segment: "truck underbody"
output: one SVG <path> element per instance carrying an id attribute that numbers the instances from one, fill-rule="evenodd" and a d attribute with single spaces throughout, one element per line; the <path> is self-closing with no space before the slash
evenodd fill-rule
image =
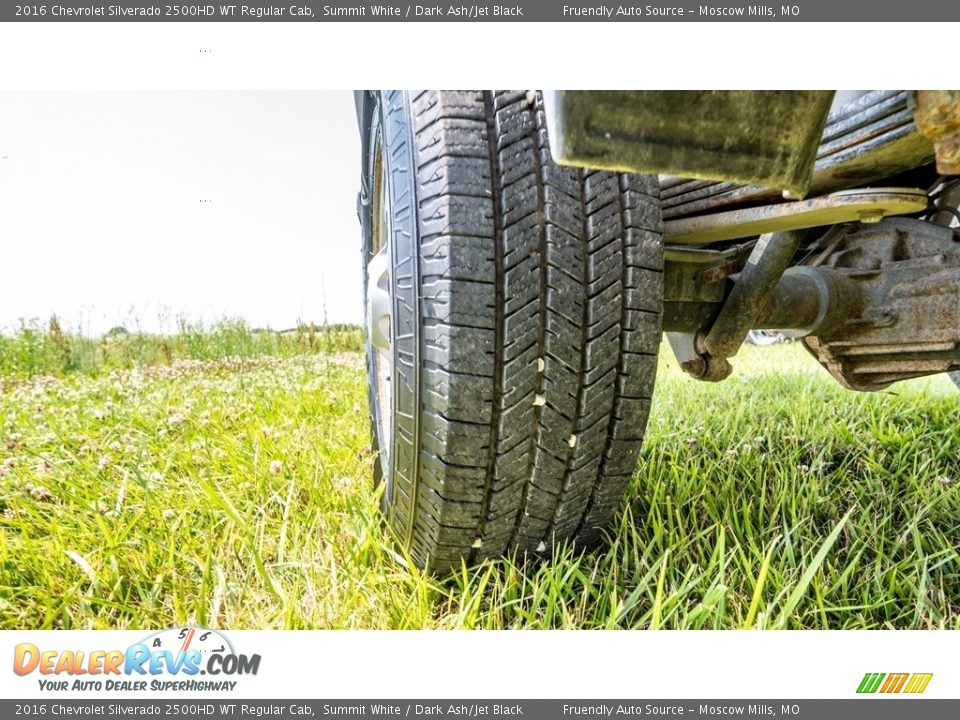
<path id="1" fill-rule="evenodd" d="M 554 113 L 554 151 L 560 163 L 634 171 L 671 167 L 691 170 L 701 179 L 660 174 L 660 184 L 665 248 L 664 330 L 684 370 L 701 380 L 721 380 L 730 374 L 729 362 L 751 329 L 780 329 L 798 337 L 839 382 L 855 390 L 879 390 L 898 380 L 960 368 L 960 236 L 955 228 L 960 185 L 955 147 L 960 115 L 960 94 L 949 91 L 793 92 L 623 92 L 559 92 L 551 94 L 547 113 Z"/>

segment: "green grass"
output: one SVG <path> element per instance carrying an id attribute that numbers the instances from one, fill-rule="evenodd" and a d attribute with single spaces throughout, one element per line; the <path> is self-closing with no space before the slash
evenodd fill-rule
<path id="1" fill-rule="evenodd" d="M 960 395 L 945 376 L 903 384 L 883 394 L 857 394 L 839 388 L 797 345 L 742 350 L 730 381 L 706 385 L 684 377 L 665 353 L 647 442 L 625 506 L 602 553 L 575 556 L 568 548 L 547 562 L 501 561 L 443 578 L 426 577 L 411 567 L 384 535 L 372 487 L 362 356 L 347 352 L 172 362 L 151 368 L 6 380 L 0 392 L 0 625 L 4 628 L 155 628 L 190 622 L 225 628 L 960 628 Z"/>
<path id="2" fill-rule="evenodd" d="M 22 321 L 12 333 L 0 334 L 0 378 L 19 378 L 40 375 L 63 375 L 75 372 L 93 375 L 116 370 L 167 364 L 183 359 L 212 360 L 227 357 L 251 358 L 263 355 L 286 357 L 306 353 L 350 351 L 361 351 L 363 347 L 362 329 L 354 326 L 337 325 L 320 327 L 300 323 L 291 330 L 279 331 L 251 328 L 242 320 L 224 319 L 208 327 L 181 319 L 177 321 L 177 332 L 173 334 L 151 334 L 118 326 L 99 338 L 65 330 L 55 315 L 44 324 L 37 321 Z"/>

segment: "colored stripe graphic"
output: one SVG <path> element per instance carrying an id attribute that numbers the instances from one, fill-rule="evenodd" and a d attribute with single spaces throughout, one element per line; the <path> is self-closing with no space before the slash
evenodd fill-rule
<path id="1" fill-rule="evenodd" d="M 857 690 L 857 693 L 875 693 L 879 687 L 881 682 L 886 675 L 883 673 L 866 673 Z"/>
<path id="2" fill-rule="evenodd" d="M 904 691 L 906 693 L 923 693 L 932 678 L 933 673 L 916 673 L 911 676 L 911 679 Z"/>
<path id="3" fill-rule="evenodd" d="M 923 693 L 932 679 L 933 673 L 871 673 L 867 672 L 863 677 L 856 691 L 859 694 L 871 694 L 875 693 L 888 694 L 906 693 L 913 694 Z"/>
<path id="4" fill-rule="evenodd" d="M 907 673 L 892 673 L 888 675 L 886 680 L 880 690 L 881 693 L 899 693 L 906 681 L 909 674 Z"/>

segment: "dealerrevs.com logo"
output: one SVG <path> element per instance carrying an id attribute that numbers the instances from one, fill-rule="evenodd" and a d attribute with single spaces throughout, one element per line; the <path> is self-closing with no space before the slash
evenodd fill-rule
<path id="1" fill-rule="evenodd" d="M 14 672 L 21 677 L 36 674 L 40 689 L 47 691 L 106 691 L 125 692 L 162 691 L 233 691 L 238 684 L 237 676 L 257 675 L 262 656 L 236 653 L 228 639 L 217 631 L 189 627 L 162 631 L 122 650 L 42 649 L 31 643 L 19 643 L 14 650 Z"/>

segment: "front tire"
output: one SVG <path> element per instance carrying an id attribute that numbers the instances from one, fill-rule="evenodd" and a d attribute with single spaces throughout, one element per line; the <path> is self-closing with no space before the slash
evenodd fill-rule
<path id="1" fill-rule="evenodd" d="M 548 553 L 561 540 L 592 546 L 616 511 L 635 467 L 650 405 L 661 332 L 663 252 L 657 178 L 558 167 L 549 154 L 542 101 L 538 92 L 372 92 L 361 97 L 361 127 L 365 134 L 361 207 L 366 275 L 371 412 L 378 477 L 384 485 L 382 505 L 391 527 L 418 565 L 439 572 L 510 552 Z"/>

